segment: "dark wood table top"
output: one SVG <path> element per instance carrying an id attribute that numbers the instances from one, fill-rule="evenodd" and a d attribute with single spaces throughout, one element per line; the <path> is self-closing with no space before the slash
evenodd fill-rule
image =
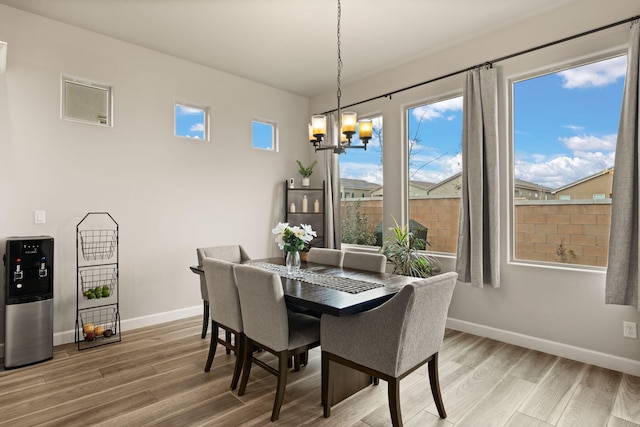
<path id="1" fill-rule="evenodd" d="M 308 269 L 320 274 L 324 274 L 380 284 L 384 286 L 354 294 L 318 285 L 313 285 L 304 281 L 281 277 L 287 303 L 292 304 L 312 310 L 319 313 L 325 313 L 340 316 L 352 314 L 372 309 L 380 305 L 392 297 L 405 285 L 416 280 L 416 278 L 386 273 L 377 273 L 312 263 L 303 262 L 300 269 Z M 274 264 L 284 265 L 284 258 L 267 258 L 269 259 L 252 260 L 248 262 L 264 262 Z M 192 266 L 191 269 L 194 273 L 203 274 L 202 266 Z"/>

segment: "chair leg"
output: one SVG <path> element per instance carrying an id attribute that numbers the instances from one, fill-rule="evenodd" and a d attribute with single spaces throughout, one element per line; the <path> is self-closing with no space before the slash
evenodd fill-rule
<path id="1" fill-rule="evenodd" d="M 284 351 L 279 354 L 279 364 L 277 386 L 276 395 L 272 412 L 271 421 L 275 421 L 278 419 L 280 410 L 283 402 L 285 393 L 288 369 L 287 366 L 287 361 L 289 357 L 286 351 Z"/>
<path id="2" fill-rule="evenodd" d="M 236 355 L 236 359 L 232 381 L 230 389 L 234 391 L 237 387 L 244 362 L 245 354 L 245 350 L 244 348 L 246 344 L 242 332 L 235 335 L 236 348 L 235 351 Z"/>
<path id="3" fill-rule="evenodd" d="M 217 344 L 218 327 L 216 323 L 212 319 L 212 331 L 209 352 L 204 371 L 209 373 L 216 352 Z"/>
<path id="4" fill-rule="evenodd" d="M 321 396 L 323 408 L 323 414 L 326 419 L 330 416 L 331 405 L 332 395 L 331 390 L 329 366 L 330 365 L 328 356 L 322 351 L 321 360 Z"/>
<path id="5" fill-rule="evenodd" d="M 445 419 L 447 416 L 442 398 L 441 393 L 439 382 L 438 365 L 438 353 L 435 353 L 432 358 L 428 363 L 428 371 L 430 382 L 431 389 L 434 401 L 436 405 L 440 418 Z"/>
<path id="6" fill-rule="evenodd" d="M 238 392 L 238 396 L 244 395 L 249 377 L 252 363 L 251 359 L 254 347 L 247 337 L 243 333 L 243 338 L 245 342 L 244 347 L 244 360 L 242 372 L 242 377 L 240 385 Z"/>
<path id="7" fill-rule="evenodd" d="M 294 365 L 294 370 L 295 372 L 299 372 L 300 371 L 301 361 L 301 354 L 296 354 L 293 359 Z"/>
<path id="8" fill-rule="evenodd" d="M 392 423 L 393 427 L 403 427 L 400 404 L 400 382 L 398 378 L 393 378 L 388 380 L 388 392 L 389 406 Z"/>
<path id="9" fill-rule="evenodd" d="M 225 331 L 225 339 L 228 344 L 232 343 L 231 342 L 231 333 L 227 331 Z M 230 346 L 226 346 L 226 353 L 228 356 L 231 352 Z"/>
<path id="10" fill-rule="evenodd" d="M 203 313 L 203 324 L 202 328 L 201 337 L 203 340 L 206 336 L 208 327 L 209 317 L 209 305 L 208 301 L 204 300 L 203 301 L 204 310 Z"/>

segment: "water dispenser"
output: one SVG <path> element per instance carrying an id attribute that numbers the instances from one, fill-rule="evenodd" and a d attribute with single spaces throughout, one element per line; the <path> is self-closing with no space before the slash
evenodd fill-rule
<path id="1" fill-rule="evenodd" d="M 53 358 L 53 273 L 54 239 L 49 236 L 38 236 L 36 237 L 11 237 L 7 239 L 5 256 L 3 257 L 5 268 L 5 329 L 4 364 L 5 368 L 15 368 Z"/>

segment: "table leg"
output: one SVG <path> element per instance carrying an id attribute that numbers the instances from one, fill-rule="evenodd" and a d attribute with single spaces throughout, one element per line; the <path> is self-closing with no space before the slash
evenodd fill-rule
<path id="1" fill-rule="evenodd" d="M 372 384 L 373 380 L 371 376 L 356 370 L 330 361 L 331 366 L 330 367 L 331 377 L 329 380 L 333 383 L 332 392 L 332 400 L 331 404 L 334 405 L 344 400 L 355 393 Z"/>

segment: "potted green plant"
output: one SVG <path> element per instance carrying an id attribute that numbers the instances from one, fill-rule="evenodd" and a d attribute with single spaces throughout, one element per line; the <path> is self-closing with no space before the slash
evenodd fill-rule
<path id="1" fill-rule="evenodd" d="M 308 178 L 312 175 L 313 169 L 317 163 L 317 161 L 313 161 L 313 162 L 310 166 L 306 167 L 298 160 L 296 160 L 297 163 L 299 167 L 299 172 L 302 177 L 302 181 L 301 186 L 304 187 L 309 187 L 310 183 L 310 179 Z"/>
<path id="2" fill-rule="evenodd" d="M 394 222 L 395 226 L 388 229 L 393 232 L 393 236 L 386 238 L 384 244 L 380 250 L 394 266 L 393 273 L 408 276 L 425 278 L 440 270 L 440 266 L 438 260 L 430 255 L 418 252 L 426 249 L 429 244 L 427 240 L 418 237 L 419 230 L 410 230 L 408 225 L 400 227 L 394 217 Z"/>

